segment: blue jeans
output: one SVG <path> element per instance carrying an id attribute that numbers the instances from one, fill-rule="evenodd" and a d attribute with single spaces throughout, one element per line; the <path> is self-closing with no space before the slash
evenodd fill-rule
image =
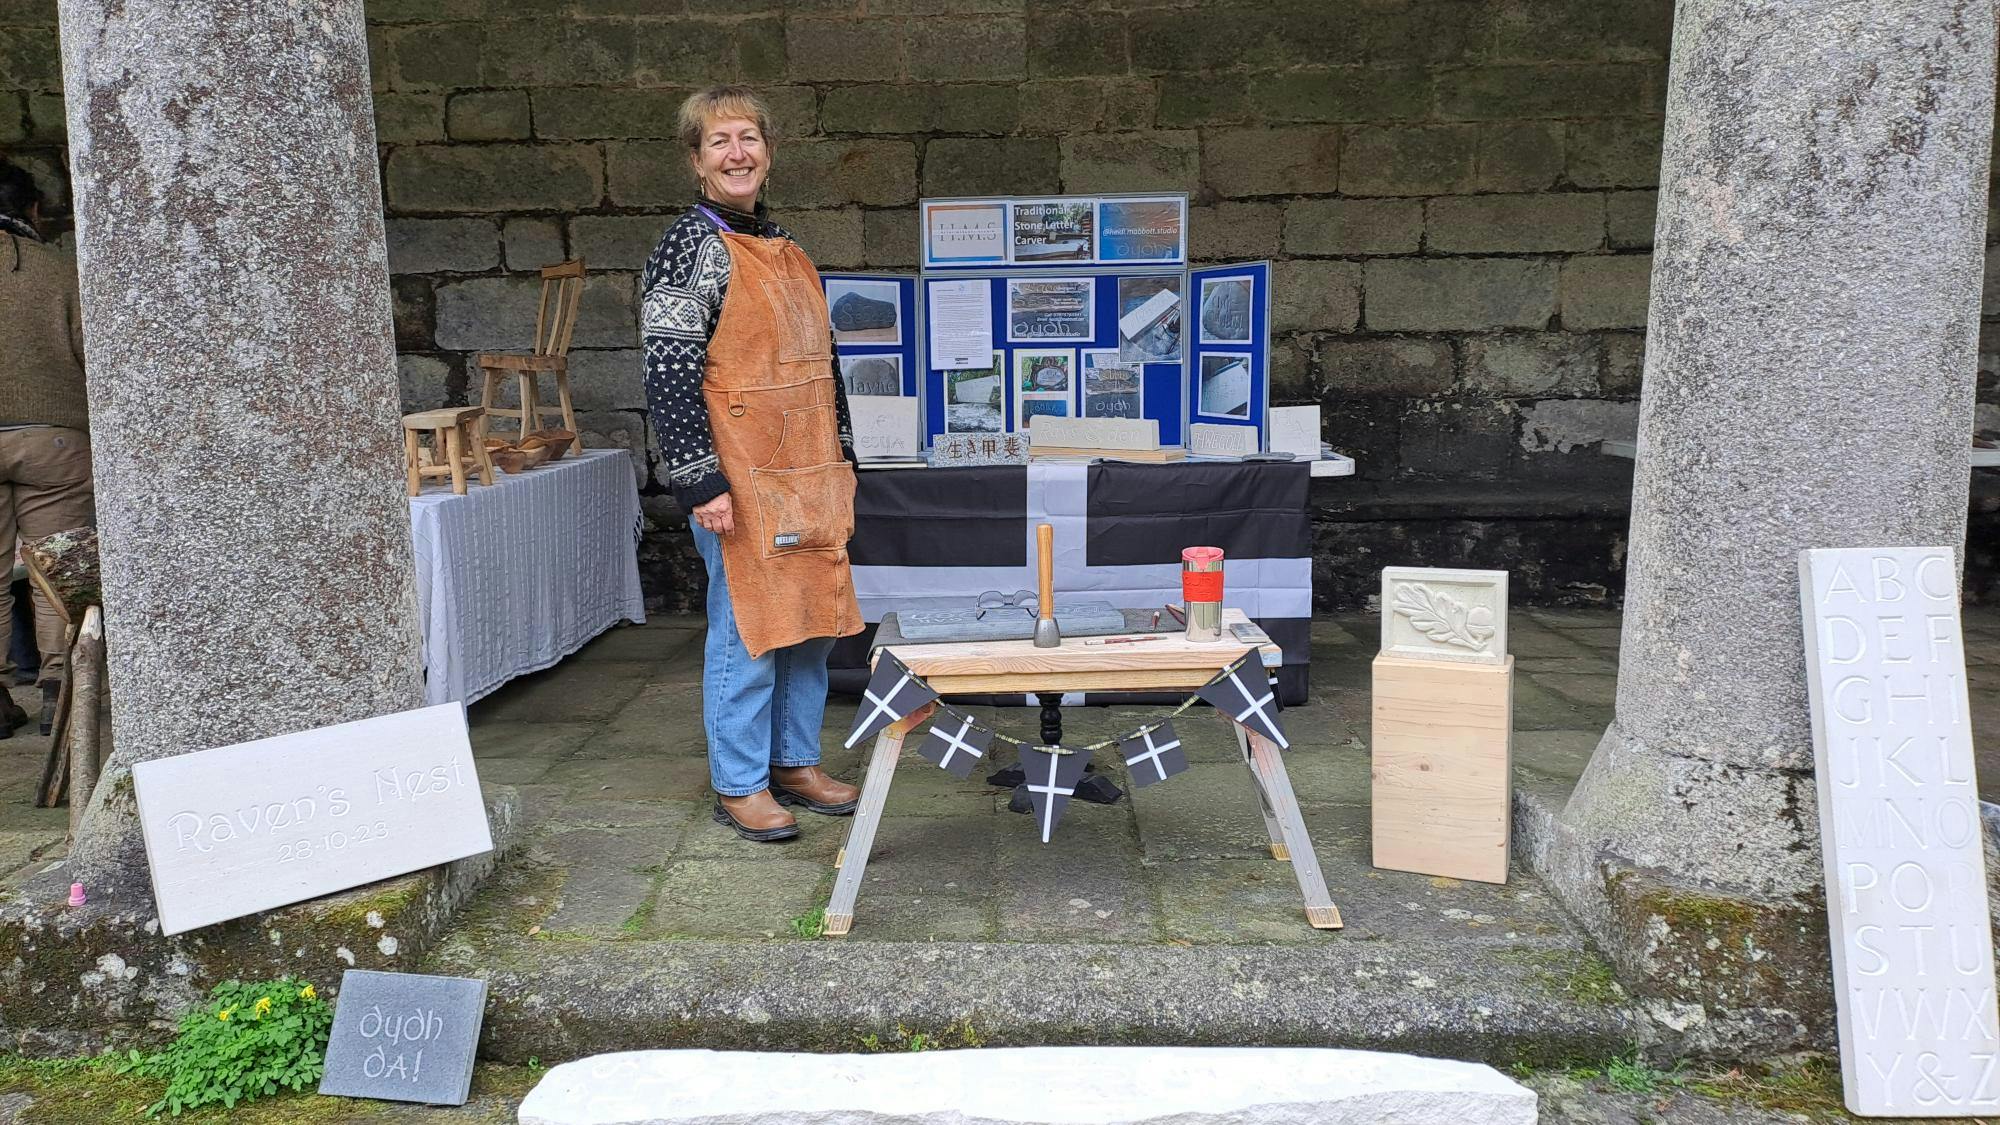
<path id="1" fill-rule="evenodd" d="M 706 567 L 709 585 L 706 604 L 708 628 L 704 651 L 703 712 L 712 786 L 720 796 L 744 796 L 768 788 L 771 768 L 815 765 L 821 761 L 820 737 L 828 689 L 827 660 L 834 638 L 814 638 L 751 659 L 739 635 L 728 590 L 719 536 L 697 526 L 690 526 L 695 543 Z"/>

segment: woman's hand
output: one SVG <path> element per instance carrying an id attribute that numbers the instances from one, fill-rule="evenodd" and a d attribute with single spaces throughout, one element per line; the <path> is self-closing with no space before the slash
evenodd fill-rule
<path id="1" fill-rule="evenodd" d="M 732 499 L 729 493 L 725 493 L 711 500 L 695 507 L 691 516 L 697 525 L 715 534 L 724 535 L 732 533 L 734 528 Z"/>

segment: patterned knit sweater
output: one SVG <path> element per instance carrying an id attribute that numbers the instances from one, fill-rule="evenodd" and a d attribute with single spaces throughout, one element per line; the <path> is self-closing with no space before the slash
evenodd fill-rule
<path id="1" fill-rule="evenodd" d="M 712 221 L 692 207 L 667 229 L 644 270 L 641 321 L 645 386 L 650 419 L 667 466 L 669 487 L 684 512 L 721 495 L 731 487 L 719 465 L 702 387 L 709 344 L 721 314 L 730 275 L 729 248 Z M 755 214 L 747 214 L 703 198 L 700 203 L 727 223 L 732 232 L 767 238 L 789 238 L 790 234 L 769 219 L 761 202 Z M 837 377 L 834 384 L 838 435 L 843 455 L 854 462 L 852 427 L 844 387 Z"/>
<path id="2" fill-rule="evenodd" d="M 0 214 L 0 292 L 0 425 L 36 424 L 88 429 L 83 353 L 82 322 L 75 261 L 69 255 L 36 239 L 28 224 Z"/>

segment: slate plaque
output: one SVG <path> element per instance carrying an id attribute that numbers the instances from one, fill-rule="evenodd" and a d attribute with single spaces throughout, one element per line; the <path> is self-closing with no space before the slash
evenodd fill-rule
<path id="1" fill-rule="evenodd" d="M 467 1100 L 486 996 L 486 982 L 479 979 L 357 970 L 343 973 L 319 1094 L 446 1105 L 463 1105 Z"/>
<path id="2" fill-rule="evenodd" d="M 162 932 L 169 935 L 489 851 L 493 845 L 469 744 L 463 705 L 457 702 L 136 764 L 131 770 Z"/>
<path id="3" fill-rule="evenodd" d="M 1983 852 L 1984 835 L 1974 772 L 1957 562 L 1950 547 L 1811 549 L 1800 553 L 1802 612 L 1844 1099 L 1851 1112 L 1865 1116 L 1982 1118 L 2000 1114 L 2000 1031 Z"/>

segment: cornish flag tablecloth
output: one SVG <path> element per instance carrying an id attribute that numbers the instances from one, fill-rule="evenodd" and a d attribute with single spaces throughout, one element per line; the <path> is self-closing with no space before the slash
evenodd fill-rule
<path id="1" fill-rule="evenodd" d="M 1284 649 L 1278 696 L 1288 706 L 1306 701 L 1312 597 L 1308 467 L 1305 463 L 1033 464 L 1027 466 L 861 472 L 856 501 L 856 534 L 850 550 L 856 590 L 868 631 L 838 643 L 830 660 L 836 689 L 856 693 L 865 682 L 868 647 L 876 624 L 890 611 L 971 606 L 980 592 L 1035 589 L 1034 527 L 1043 521 L 1055 525 L 1055 583 L 1059 601 L 1103 600 L 1121 608 L 1150 609 L 1180 601 L 1181 549 L 1195 545 L 1220 546 L 1225 552 L 1225 605 L 1241 609 Z"/>

